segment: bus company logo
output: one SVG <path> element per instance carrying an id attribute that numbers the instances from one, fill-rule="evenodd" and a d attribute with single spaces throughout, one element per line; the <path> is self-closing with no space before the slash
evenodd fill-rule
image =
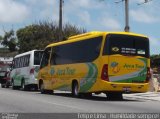
<path id="1" fill-rule="evenodd" d="M 55 72 L 54 68 L 51 68 L 50 73 L 52 75 L 54 75 Z"/>
<path id="2" fill-rule="evenodd" d="M 112 50 L 114 52 L 118 52 L 119 50 L 119 48 L 117 47 L 113 47 Z"/>
<path id="3" fill-rule="evenodd" d="M 120 65 L 116 62 L 112 62 L 111 64 L 112 72 L 114 73 L 118 73 L 120 71 L 120 67 L 117 65 Z"/>

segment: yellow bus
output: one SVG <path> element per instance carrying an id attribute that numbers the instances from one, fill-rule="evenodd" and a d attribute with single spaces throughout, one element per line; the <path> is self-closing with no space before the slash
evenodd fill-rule
<path id="1" fill-rule="evenodd" d="M 74 96 L 85 95 L 90 95 L 93 93 L 99 94 L 100 93 L 105 93 L 108 98 L 123 98 L 121 94 L 126 93 L 144 92 L 148 91 L 149 86 L 148 82 L 150 78 L 150 67 L 149 40 L 146 36 L 138 34 L 127 32 L 100 32 L 96 31 L 70 37 L 68 40 L 48 45 L 45 49 L 43 55 L 38 76 L 38 82 L 41 93 L 51 93 L 55 90 L 71 91 Z"/>

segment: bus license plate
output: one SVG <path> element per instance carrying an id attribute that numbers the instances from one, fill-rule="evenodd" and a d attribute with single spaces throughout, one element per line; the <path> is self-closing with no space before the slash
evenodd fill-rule
<path id="1" fill-rule="evenodd" d="M 131 88 L 129 87 L 123 87 L 123 91 L 128 92 L 132 91 L 131 90 Z"/>

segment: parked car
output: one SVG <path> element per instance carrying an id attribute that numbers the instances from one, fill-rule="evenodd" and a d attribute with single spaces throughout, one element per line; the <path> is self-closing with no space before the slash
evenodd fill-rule
<path id="1" fill-rule="evenodd" d="M 7 87 L 5 88 L 9 88 L 9 87 L 11 84 L 10 76 L 10 72 L 8 71 L 0 71 L 0 77 L 1 87 L 3 88 Z"/>
<path id="2" fill-rule="evenodd" d="M 2 80 L 5 76 L 8 71 L 0 71 L 0 83 L 2 83 Z"/>

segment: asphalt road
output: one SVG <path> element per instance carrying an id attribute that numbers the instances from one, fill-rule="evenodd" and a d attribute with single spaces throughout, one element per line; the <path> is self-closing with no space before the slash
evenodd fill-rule
<path id="1" fill-rule="evenodd" d="M 8 89 L 4 89 L 0 88 L 0 113 L 7 113 L 5 112 L 12 113 L 96 113 L 146 113 L 159 113 L 160 111 L 160 102 L 158 101 L 147 100 L 139 99 L 127 99 L 125 96 L 123 101 L 110 101 L 105 98 L 107 97 L 99 96 L 94 96 L 91 98 L 73 98 L 70 93 L 64 93 L 54 92 L 56 93 L 52 95 L 46 94 L 40 94 L 40 92 L 31 92 Z"/>

